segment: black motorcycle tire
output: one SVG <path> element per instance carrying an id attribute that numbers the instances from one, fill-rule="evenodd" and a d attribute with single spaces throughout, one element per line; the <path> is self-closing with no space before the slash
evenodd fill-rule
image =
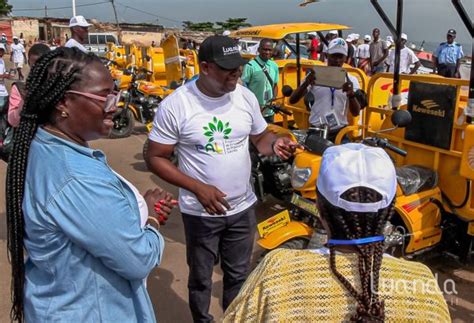
<path id="1" fill-rule="evenodd" d="M 144 143 L 142 152 L 143 156 L 144 160 L 145 159 L 148 151 L 149 141 L 148 137 Z M 177 166 L 178 164 L 178 159 L 175 153 L 173 152 L 171 156 L 170 160 L 173 164 Z"/>
<path id="2" fill-rule="evenodd" d="M 269 252 L 278 248 L 287 249 L 298 250 L 302 250 L 307 249 L 308 246 L 310 241 L 311 240 L 306 237 L 295 237 L 285 242 L 276 248 L 271 250 L 264 250 L 260 255 L 256 262 L 257 266 L 264 258 Z"/>
<path id="3" fill-rule="evenodd" d="M 111 131 L 109 137 L 113 139 L 129 137 L 134 129 L 135 123 L 134 115 L 130 109 L 126 109 L 125 113 L 117 112 L 113 118 L 114 126 Z"/>

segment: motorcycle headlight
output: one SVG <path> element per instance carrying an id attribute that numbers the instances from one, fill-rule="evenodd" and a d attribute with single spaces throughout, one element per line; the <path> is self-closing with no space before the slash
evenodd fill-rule
<path id="1" fill-rule="evenodd" d="M 292 169 L 291 183 L 293 188 L 302 188 L 306 183 L 309 179 L 311 175 L 311 168 L 299 168 L 293 164 Z"/>

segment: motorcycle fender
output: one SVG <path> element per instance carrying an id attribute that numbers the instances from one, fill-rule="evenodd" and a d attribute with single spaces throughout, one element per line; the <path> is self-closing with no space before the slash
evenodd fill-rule
<path id="1" fill-rule="evenodd" d="M 407 229 L 410 236 L 409 242 L 405 251 L 407 253 L 412 253 L 435 245 L 439 243 L 442 235 L 441 222 L 441 213 L 437 206 L 429 200 L 434 199 L 441 201 L 441 194 L 439 188 L 436 188 L 408 196 L 398 196 L 395 207 L 396 212 L 401 218 Z"/>
<path id="2" fill-rule="evenodd" d="M 257 240 L 257 243 L 263 248 L 269 250 L 276 248 L 285 242 L 293 238 L 298 237 L 308 237 L 309 240 L 313 233 L 313 229 L 304 223 L 296 221 L 292 221 L 286 225 L 271 232 L 261 239 Z"/>
<path id="3" fill-rule="evenodd" d="M 140 120 L 139 113 L 139 112 L 135 106 L 131 104 L 129 104 L 128 107 L 132 112 L 134 116 L 134 117 L 136 120 Z"/>

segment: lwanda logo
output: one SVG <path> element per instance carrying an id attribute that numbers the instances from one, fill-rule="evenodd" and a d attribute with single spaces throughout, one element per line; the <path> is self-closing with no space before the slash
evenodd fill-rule
<path id="1" fill-rule="evenodd" d="M 441 106 L 433 100 L 421 100 L 420 105 L 414 104 L 413 107 L 413 111 L 421 113 L 435 116 L 443 118 L 445 117 L 445 110 L 443 110 Z"/>

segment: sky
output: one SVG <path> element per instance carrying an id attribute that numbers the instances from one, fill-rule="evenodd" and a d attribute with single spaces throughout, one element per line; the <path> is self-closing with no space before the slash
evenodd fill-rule
<path id="1" fill-rule="evenodd" d="M 388 35 L 388 30 L 373 8 L 369 0 L 325 0 L 302 7 L 297 5 L 304 0 L 115 0 L 120 22 L 138 22 L 157 23 L 169 27 L 181 27 L 181 22 L 187 20 L 195 22 L 208 21 L 223 21 L 230 17 L 247 17 L 249 22 L 254 25 L 290 22 L 332 22 L 351 26 L 353 32 L 361 34 L 370 34 L 373 28 L 380 27 L 383 35 Z M 403 31 L 408 34 L 408 40 L 419 44 L 422 40 L 433 43 L 445 41 L 447 29 L 453 28 L 457 30 L 457 41 L 463 43 L 465 47 L 464 52 L 471 53 L 472 39 L 453 6 L 450 0 L 404 0 L 404 23 Z M 72 13 L 72 8 L 52 10 L 59 7 L 72 7 L 72 0 L 8 0 L 13 7 L 15 16 L 45 16 L 44 6 L 49 7 L 48 16 L 61 17 L 70 17 Z M 103 21 L 115 21 L 110 0 L 75 0 L 77 13 L 83 15 L 88 19 L 94 18 Z M 395 16 L 396 0 L 379 0 L 380 4 L 387 12 L 395 25 Z M 470 17 L 474 17 L 474 0 L 461 0 Z M 102 3 L 95 5 L 87 6 L 92 3 Z M 22 12 L 18 9 L 30 9 Z"/>

